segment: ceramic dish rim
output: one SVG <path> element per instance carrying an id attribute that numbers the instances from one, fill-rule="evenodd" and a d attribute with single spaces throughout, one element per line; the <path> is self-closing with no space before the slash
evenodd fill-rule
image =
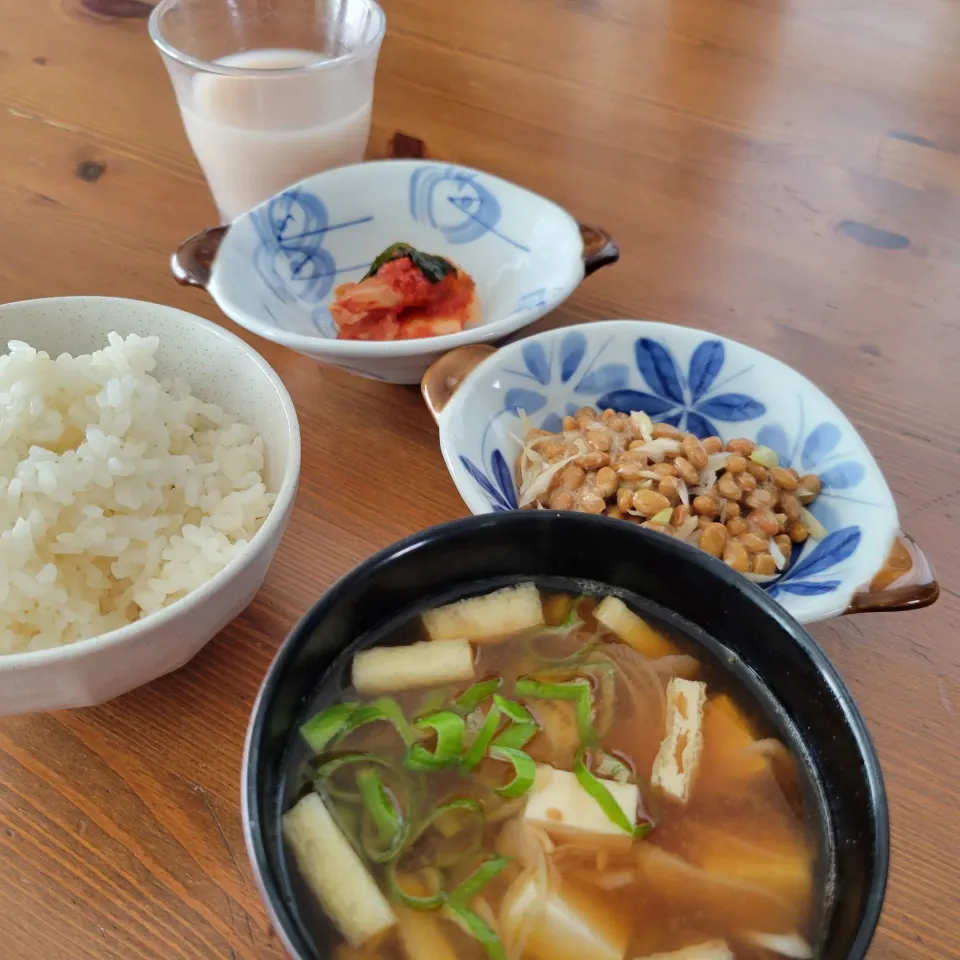
<path id="1" fill-rule="evenodd" d="M 453 334 L 396 341 L 357 341 L 289 332 L 263 323 L 255 314 L 240 307 L 231 296 L 228 304 L 224 299 L 223 269 L 218 267 L 223 252 L 229 249 L 231 231 L 283 194 L 347 169 L 369 170 L 374 179 L 378 170 L 388 167 L 418 167 L 427 165 L 439 168 L 454 167 L 458 170 L 478 175 L 495 184 L 502 184 L 522 192 L 551 207 L 567 221 L 573 234 L 582 241 L 579 222 L 568 210 L 546 197 L 514 182 L 472 167 L 424 158 L 424 160 L 386 159 L 347 165 L 313 174 L 293 184 L 244 213 L 231 224 L 214 260 L 206 288 L 218 307 L 233 320 L 251 332 L 268 340 L 299 351 L 322 356 L 362 359 L 388 359 L 446 352 L 456 347 L 508 336 L 554 309 L 568 298 L 586 277 L 582 254 L 577 259 L 578 267 L 563 285 L 552 287 L 552 294 L 541 306 L 513 312 L 494 320 L 486 321 Z"/>

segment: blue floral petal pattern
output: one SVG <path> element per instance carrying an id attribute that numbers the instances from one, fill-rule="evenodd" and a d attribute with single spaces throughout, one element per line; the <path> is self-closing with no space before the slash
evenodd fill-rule
<path id="1" fill-rule="evenodd" d="M 541 425 L 541 429 L 545 430 L 551 433 L 558 433 L 562 431 L 562 419 L 560 415 L 555 413 L 549 413 L 544 419 Z"/>
<path id="2" fill-rule="evenodd" d="M 857 485 L 864 479 L 865 471 L 862 464 L 851 461 L 839 463 L 820 472 L 819 477 L 824 488 L 835 490 L 848 489 Z"/>
<path id="3" fill-rule="evenodd" d="M 586 374 L 574 388 L 576 393 L 590 393 L 595 394 L 623 389 L 627 387 L 630 377 L 629 368 L 623 364 L 612 363 L 600 367 Z"/>
<path id="4" fill-rule="evenodd" d="M 587 343 L 585 335 L 579 331 L 572 331 L 565 335 L 560 345 L 560 372 L 561 380 L 564 384 L 569 381 L 578 368 L 585 354 Z"/>
<path id="5" fill-rule="evenodd" d="M 828 581 L 809 582 L 811 581 L 792 582 L 788 581 L 775 584 L 775 589 L 770 589 L 769 594 L 774 595 L 779 592 L 784 592 L 800 596 L 812 596 L 823 595 L 836 591 L 841 584 L 841 580 L 826 580 Z"/>
<path id="6" fill-rule="evenodd" d="M 544 386 L 550 382 L 551 374 L 550 365 L 543 345 L 539 342 L 527 341 L 522 348 L 522 355 L 526 366 L 531 375 Z"/>
<path id="7" fill-rule="evenodd" d="M 505 502 L 512 508 L 516 508 L 517 504 L 513 480 L 503 454 L 497 448 L 491 456 L 491 471 L 494 477 Z"/>
<path id="8" fill-rule="evenodd" d="M 707 340 L 698 345 L 691 358 L 688 377 L 692 400 L 696 403 L 710 389 L 723 365 L 725 358 L 725 351 L 722 342 L 717 340 Z"/>
<path id="9" fill-rule="evenodd" d="M 790 445 L 786 434 L 782 427 L 775 425 L 766 425 L 760 429 L 757 435 L 757 443 L 773 450 L 777 455 L 780 465 L 787 466 L 790 462 Z"/>
<path id="10" fill-rule="evenodd" d="M 841 437 L 840 430 L 835 424 L 828 422 L 820 423 L 809 435 L 804 442 L 801 457 L 801 461 L 804 469 L 810 470 L 830 453 L 840 441 Z"/>
<path id="11" fill-rule="evenodd" d="M 711 421 L 695 410 L 689 410 L 686 414 L 686 429 L 700 439 L 718 435 L 719 431 Z"/>
<path id="12" fill-rule="evenodd" d="M 767 412 L 763 404 L 744 394 L 736 393 L 724 394 L 700 401 L 697 405 L 697 410 L 703 414 L 721 420 L 731 422 L 740 422 L 755 419 L 762 416 Z"/>
<path id="13" fill-rule="evenodd" d="M 528 415 L 535 413 L 542 409 L 547 404 L 547 398 L 539 392 L 522 388 L 514 388 L 507 391 L 504 401 L 506 410 L 518 416 L 521 409 Z"/>
<path id="14" fill-rule="evenodd" d="M 684 395 L 676 365 L 668 350 L 657 342 L 648 338 L 639 338 L 635 344 L 635 354 L 637 367 L 651 389 L 661 396 L 670 400 L 673 406 L 683 405 Z"/>
<path id="15" fill-rule="evenodd" d="M 860 542 L 861 534 L 859 526 L 851 526 L 830 533 L 821 541 L 790 571 L 791 579 L 801 579 L 826 570 L 846 560 L 854 553 Z"/>
<path id="16" fill-rule="evenodd" d="M 499 488 L 468 458 L 460 454 L 459 458 L 463 466 L 488 496 L 494 509 L 498 511 L 517 509 L 516 495 L 502 454 L 497 449 L 491 459 L 491 464 L 498 482 Z M 504 471 L 509 485 L 503 485 Z"/>
<path id="17" fill-rule="evenodd" d="M 603 395 L 597 398 L 596 405 L 599 409 L 611 408 L 618 412 L 627 413 L 637 411 L 643 411 L 652 417 L 658 417 L 675 409 L 677 405 L 658 396 L 631 389 L 619 389 Z"/>

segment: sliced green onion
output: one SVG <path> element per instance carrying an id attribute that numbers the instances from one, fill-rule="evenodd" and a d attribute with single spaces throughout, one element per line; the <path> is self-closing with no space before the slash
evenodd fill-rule
<path id="1" fill-rule="evenodd" d="M 609 730 L 613 723 L 616 700 L 616 665 L 610 660 L 605 658 L 586 662 L 583 666 L 582 670 L 595 676 L 599 688 L 596 700 L 596 717 L 595 721 L 598 734 L 602 736 Z"/>
<path id="2" fill-rule="evenodd" d="M 502 855 L 496 855 L 482 864 L 449 895 L 448 902 L 452 904 L 468 905 L 472 899 L 508 865 L 510 858 Z"/>
<path id="3" fill-rule="evenodd" d="M 582 744 L 588 746 L 593 745 L 598 740 L 593 721 L 593 708 L 589 682 L 576 680 L 565 683 L 545 683 L 534 680 L 521 678 L 516 682 L 514 690 L 516 695 L 527 698 L 574 701 L 578 727 Z"/>
<path id="4" fill-rule="evenodd" d="M 373 861 L 381 863 L 393 860 L 399 852 L 408 835 L 407 825 L 384 786 L 378 771 L 372 767 L 358 772 L 357 782 L 361 798 L 365 808 L 378 833 L 379 845 L 375 846 L 362 837 L 365 852 Z"/>
<path id="5" fill-rule="evenodd" d="M 474 835 L 467 843 L 459 843 L 455 859 L 445 860 L 442 854 L 435 854 L 433 859 L 436 865 L 442 867 L 451 866 L 468 856 L 472 856 L 479 848 L 482 837 L 485 818 L 483 807 L 477 800 L 470 798 L 463 798 L 439 804 L 406 842 L 404 853 L 387 863 L 386 872 L 388 884 L 392 898 L 414 909 L 423 910 L 437 909 L 445 902 L 446 896 L 442 890 L 428 896 L 418 896 L 407 893 L 400 887 L 396 874 L 405 852 L 413 849 L 427 830 L 433 827 L 443 833 L 438 822 L 451 813 L 469 814 L 479 826 Z M 452 837 L 464 832 L 461 828 L 448 835 Z"/>
<path id="6" fill-rule="evenodd" d="M 491 704 L 483 724 L 473 742 L 465 753 L 462 762 L 463 769 L 469 772 L 479 764 L 497 732 L 500 721 L 500 711 L 496 704 Z"/>
<path id="7" fill-rule="evenodd" d="M 581 602 L 586 598 L 586 595 L 582 594 L 576 596 L 571 599 L 566 615 L 560 625 L 562 627 L 572 627 L 574 623 L 579 621 L 577 611 Z"/>
<path id="8" fill-rule="evenodd" d="M 583 662 L 586 657 L 599 646 L 599 641 L 589 641 L 571 655 L 557 660 L 551 660 L 548 665 L 551 670 L 575 666 Z"/>
<path id="9" fill-rule="evenodd" d="M 528 723 L 511 723 L 493 740 L 492 747 L 510 748 L 519 750 L 524 748 L 539 732 L 540 728 L 536 722 Z"/>
<path id="10" fill-rule="evenodd" d="M 514 691 L 517 696 L 533 699 L 575 700 L 582 695 L 580 691 L 586 689 L 589 693 L 589 689 L 583 682 L 573 681 L 562 683 L 552 683 L 539 681 L 526 678 L 521 678 L 516 681 Z"/>
<path id="11" fill-rule="evenodd" d="M 591 773 L 585 765 L 583 751 L 579 750 L 576 754 L 573 765 L 573 771 L 579 784 L 595 801 L 610 821 L 631 837 L 641 838 L 651 831 L 653 825 L 646 823 L 636 826 L 632 826 L 621 808 L 604 783 Z"/>
<path id="12" fill-rule="evenodd" d="M 400 705 L 393 699 L 389 697 L 380 697 L 354 710 L 344 723 L 336 738 L 338 742 L 362 726 L 374 722 L 383 721 L 388 723 L 394 727 L 408 747 L 418 739 L 417 733 L 406 718 Z"/>
<path id="13" fill-rule="evenodd" d="M 777 454 L 772 448 L 758 444 L 750 455 L 749 459 L 769 469 L 779 466 L 779 459 Z"/>
<path id="14" fill-rule="evenodd" d="M 449 698 L 448 694 L 444 691 L 435 689 L 425 693 L 416 709 L 412 714 L 415 719 L 419 719 L 437 711 L 443 709 Z"/>
<path id="15" fill-rule="evenodd" d="M 471 798 L 461 798 L 441 804 L 435 808 L 432 812 L 421 824 L 411 839 L 409 846 L 413 847 L 416 843 L 431 826 L 447 836 L 454 836 L 461 831 L 457 830 L 450 834 L 446 834 L 437 823 L 444 817 L 452 812 L 469 813 L 478 819 L 482 827 L 485 817 L 483 808 L 479 801 Z M 482 833 L 482 829 L 478 832 L 477 841 Z"/>
<path id="16" fill-rule="evenodd" d="M 390 897 L 395 900 L 410 908 L 423 911 L 439 909 L 446 902 L 446 895 L 442 889 L 434 893 L 423 896 L 410 894 L 403 890 L 397 877 L 397 861 L 391 861 L 386 866 L 386 877 Z"/>
<path id="17" fill-rule="evenodd" d="M 529 711 L 519 703 L 508 699 L 498 694 L 494 694 L 493 698 L 494 702 L 500 710 L 502 714 L 515 723 L 526 723 L 533 722 L 533 718 Z"/>
<path id="18" fill-rule="evenodd" d="M 659 511 L 650 518 L 651 522 L 652 522 L 664 525 L 668 525 L 672 519 L 673 509 L 674 508 L 668 507 Z"/>
<path id="19" fill-rule="evenodd" d="M 463 718 L 450 711 L 440 711 L 422 718 L 413 725 L 418 731 L 433 730 L 436 734 L 437 742 L 433 751 L 418 743 L 411 745 L 404 761 L 404 766 L 412 770 L 424 771 L 444 769 L 458 764 L 463 748 L 465 725 Z"/>
<path id="20" fill-rule="evenodd" d="M 490 756 L 494 759 L 510 763 L 513 767 L 515 772 L 513 779 L 503 786 L 495 789 L 497 794 L 506 798 L 514 798 L 524 796 L 533 785 L 536 777 L 536 763 L 530 756 L 519 749 L 500 746 L 494 746 L 490 751 Z"/>
<path id="21" fill-rule="evenodd" d="M 383 767 L 397 773 L 393 763 L 372 754 L 364 752 L 357 752 L 337 755 L 320 763 L 316 769 L 315 779 L 322 787 L 325 792 L 338 799 L 349 801 L 360 801 L 362 797 L 360 791 L 351 791 L 335 785 L 330 782 L 331 778 L 342 769 L 355 764 Z"/>
<path id="22" fill-rule="evenodd" d="M 500 939 L 497 935 L 481 918 L 461 904 L 447 902 L 443 907 L 443 914 L 480 943 L 490 960 L 507 960 L 506 952 Z"/>
<path id="23" fill-rule="evenodd" d="M 603 751 L 598 751 L 596 769 L 598 776 L 621 783 L 627 783 L 632 780 L 633 775 L 629 767 L 616 757 Z"/>
<path id="24" fill-rule="evenodd" d="M 456 699 L 455 706 L 458 711 L 464 714 L 468 714 L 478 707 L 483 701 L 493 696 L 499 689 L 502 684 L 502 678 L 494 678 L 473 684 Z"/>
<path id="25" fill-rule="evenodd" d="M 357 782 L 361 798 L 377 829 L 382 842 L 388 843 L 399 830 L 401 820 L 394 805 L 384 787 L 379 772 L 373 768 L 366 768 L 358 773 Z"/>
<path id="26" fill-rule="evenodd" d="M 312 717 L 300 727 L 301 734 L 314 753 L 320 754 L 325 748 L 341 731 L 350 716 L 357 707 L 357 703 L 340 703 L 324 709 Z"/>

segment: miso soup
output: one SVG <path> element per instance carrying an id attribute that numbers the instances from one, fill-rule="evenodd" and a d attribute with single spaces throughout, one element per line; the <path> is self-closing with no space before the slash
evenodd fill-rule
<path id="1" fill-rule="evenodd" d="M 721 654 L 631 610 L 617 597 L 560 592 L 525 582 L 427 611 L 350 657 L 348 685 L 333 692 L 326 683 L 298 733 L 283 831 L 302 919 L 327 918 L 338 933 L 334 960 L 761 960 L 814 957 L 822 917 L 827 856 L 813 781 L 792 746 L 790 729 Z"/>

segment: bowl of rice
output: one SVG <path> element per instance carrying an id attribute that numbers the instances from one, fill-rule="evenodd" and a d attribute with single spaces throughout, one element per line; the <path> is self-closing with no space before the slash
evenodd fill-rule
<path id="1" fill-rule="evenodd" d="M 262 583 L 292 510 L 299 476 L 300 440 L 297 416 L 289 394 L 272 368 L 242 340 L 213 323 L 170 307 L 133 300 L 73 296 L 0 305 L 0 715 L 100 704 L 182 666 L 251 602 Z"/>

